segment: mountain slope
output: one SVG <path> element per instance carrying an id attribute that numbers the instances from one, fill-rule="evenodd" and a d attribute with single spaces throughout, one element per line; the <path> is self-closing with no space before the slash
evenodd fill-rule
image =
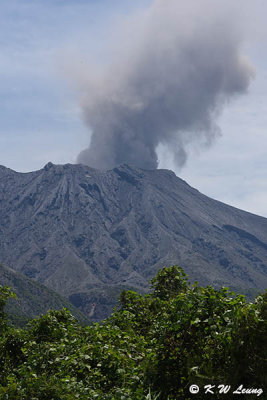
<path id="1" fill-rule="evenodd" d="M 267 219 L 237 209 L 206 197 L 167 170 L 143 170 L 125 165 L 105 172 L 81 165 L 54 165 L 50 162 L 41 170 L 29 173 L 18 173 L 4 167 L 0 167 L 0 261 L 55 290 L 89 313 L 93 302 L 97 302 L 95 318 L 100 318 L 100 309 L 104 307 L 106 313 L 116 294 L 124 287 L 147 291 L 148 280 L 164 265 L 179 264 L 192 278 L 204 284 L 210 283 L 216 286 L 224 285 L 248 288 L 264 289 L 267 285 Z"/>
<path id="2" fill-rule="evenodd" d="M 0 285 L 9 287 L 16 293 L 17 297 L 16 299 L 9 299 L 7 306 L 7 313 L 15 325 L 22 325 L 29 320 L 47 312 L 49 309 L 61 309 L 64 307 L 69 309 L 74 317 L 75 316 L 81 324 L 89 324 L 89 319 L 68 301 L 64 298 L 50 289 L 47 288 L 43 285 L 30 279 L 19 273 L 7 267 L 0 264 Z"/>

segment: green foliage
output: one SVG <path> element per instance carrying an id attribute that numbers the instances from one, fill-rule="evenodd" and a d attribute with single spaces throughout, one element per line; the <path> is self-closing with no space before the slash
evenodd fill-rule
<path id="1" fill-rule="evenodd" d="M 68 301 L 55 292 L 51 290 L 39 283 L 30 279 L 16 271 L 4 266 L 0 262 L 0 284 L 10 287 L 16 294 L 16 298 L 9 297 L 5 309 L 8 314 L 8 319 L 15 327 L 23 327 L 31 319 L 46 312 L 50 309 L 62 309 L 62 307 L 67 307 L 83 326 L 89 323 L 89 319 Z"/>
<path id="2" fill-rule="evenodd" d="M 182 268 L 176 266 L 172 266 L 167 268 L 165 268 L 159 271 L 155 278 L 151 280 L 153 291 L 153 296 L 163 300 L 167 300 L 174 297 L 178 294 L 187 290 L 188 286 L 187 281 L 187 276 L 184 272 Z"/>
<path id="3" fill-rule="evenodd" d="M 10 298 L 15 298 L 16 296 L 8 287 L 4 287 L 0 286 L 0 333 L 1 333 L 5 330 L 7 326 L 7 322 L 6 321 L 7 317 L 4 309 L 7 301 Z"/>
<path id="4" fill-rule="evenodd" d="M 267 385 L 266 376 L 266 339 L 267 293 L 257 297 L 254 303 L 248 303 L 242 295 L 236 296 L 226 288 L 216 290 L 210 286 L 204 288 L 197 285 L 190 286 L 181 268 L 174 266 L 160 271 L 152 281 L 152 293 L 143 296 L 132 291 L 124 291 L 121 295 L 121 308 L 114 311 L 111 317 L 100 324 L 96 323 L 83 328 L 66 309 L 59 311 L 52 311 L 30 322 L 26 329 L 15 329 L 10 327 L 3 330 L 0 339 L 0 399 L 70 400 L 74 399 L 125 400 L 189 400 L 191 396 L 188 389 L 191 384 L 198 384 L 200 388 L 209 383 L 215 385 L 223 383 L 234 386 L 242 383 L 248 387 L 258 387 L 266 390 Z M 2 308 L 10 292 L 2 288 L 0 304 Z M 213 399 L 219 398 L 219 394 L 214 394 Z"/>

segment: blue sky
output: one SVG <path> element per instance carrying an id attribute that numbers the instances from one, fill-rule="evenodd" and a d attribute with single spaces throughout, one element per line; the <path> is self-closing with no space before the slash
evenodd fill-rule
<path id="1" fill-rule="evenodd" d="M 89 145 L 88 129 L 82 121 L 77 92 L 64 68 L 64 60 L 69 57 L 74 57 L 80 64 L 93 57 L 99 64 L 107 62 L 108 53 L 105 45 L 116 21 L 148 6 L 153 1 L 139 0 L 79 0 L 16 0 L 0 0 L 1 11 L 0 16 L 0 164 L 24 172 L 42 168 L 49 161 L 56 163 L 74 163 L 79 152 Z M 251 20 L 247 17 L 248 32 L 244 50 L 254 65 L 256 74 L 247 94 L 231 102 L 219 119 L 222 135 L 209 149 L 201 151 L 193 146 L 189 150 L 191 155 L 186 166 L 179 172 L 165 150 L 160 157 L 160 167 L 172 169 L 190 184 L 209 196 L 235 206 L 267 217 L 267 115 L 266 111 L 267 99 L 267 59 L 265 53 L 267 43 L 264 17 L 267 7 L 264 2 L 257 0 L 253 4 L 253 12 L 249 9 Z"/>
<path id="2" fill-rule="evenodd" d="M 77 99 L 66 78 L 61 72 L 60 60 L 64 53 L 74 49 L 80 52 L 82 58 L 83 52 L 92 52 L 99 56 L 99 48 L 104 39 L 107 27 L 117 15 L 131 12 L 133 8 L 133 1 L 37 1 L 13 0 L 9 1 L 1 1 L 0 31 L 0 138 L 1 164 L 20 171 L 27 171 L 40 168 L 49 160 L 57 163 L 74 162 L 79 151 L 88 144 L 87 130 L 81 121 Z M 137 0 L 134 7 L 138 6 Z"/>

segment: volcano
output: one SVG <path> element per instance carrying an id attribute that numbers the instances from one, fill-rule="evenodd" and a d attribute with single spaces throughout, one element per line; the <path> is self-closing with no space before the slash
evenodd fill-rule
<path id="1" fill-rule="evenodd" d="M 267 288 L 267 219 L 235 208 L 205 196 L 168 170 L 144 170 L 126 164 L 108 171 L 97 170 L 84 165 L 55 165 L 49 162 L 42 170 L 26 173 L 19 173 L 5 167 L 0 167 L 0 262 L 57 292 L 69 300 L 87 314 L 98 320 L 109 314 L 121 290 L 125 288 L 145 293 L 149 288 L 149 281 L 161 267 L 179 264 L 189 276 L 190 280 L 219 287 L 223 285 L 243 291 L 260 290 Z"/>

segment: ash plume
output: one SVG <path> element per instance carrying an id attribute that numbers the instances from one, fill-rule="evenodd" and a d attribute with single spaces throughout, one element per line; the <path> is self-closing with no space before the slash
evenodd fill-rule
<path id="1" fill-rule="evenodd" d="M 156 169 L 158 164 L 157 148 L 160 144 L 166 146 L 172 154 L 177 165 L 182 167 L 187 160 L 187 145 L 195 141 L 210 144 L 221 132 L 215 121 L 223 107 L 231 98 L 246 92 L 254 70 L 241 52 L 242 36 L 236 15 L 227 3 L 216 0 L 190 0 L 186 2 L 179 0 L 157 0 L 146 11 L 127 20 L 117 34 L 118 42 L 114 46 L 114 55 L 110 63 L 96 73 L 91 70 L 87 71 L 81 80 L 83 91 L 81 102 L 84 120 L 92 132 L 90 146 L 79 154 L 77 161 L 101 169 L 108 169 L 125 162 L 146 169 Z"/>

